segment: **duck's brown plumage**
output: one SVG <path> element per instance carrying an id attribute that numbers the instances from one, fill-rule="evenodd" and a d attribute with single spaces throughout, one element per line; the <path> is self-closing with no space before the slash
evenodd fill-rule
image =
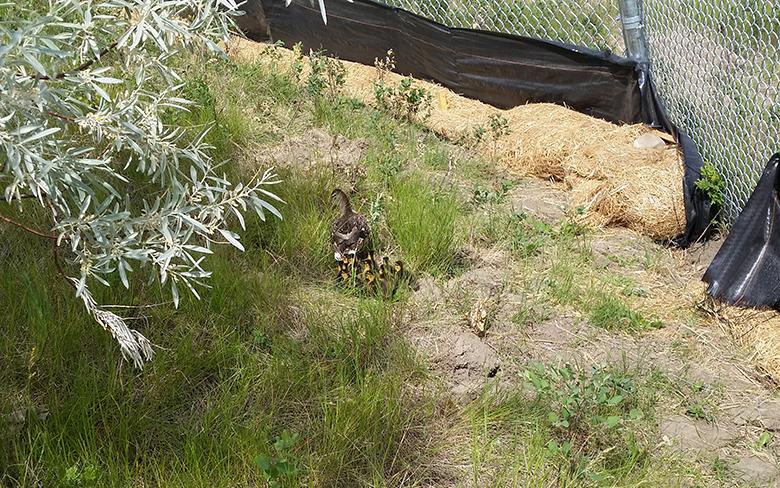
<path id="1" fill-rule="evenodd" d="M 370 235 L 370 228 L 367 219 L 362 215 L 353 211 L 349 199 L 345 193 L 339 189 L 335 189 L 330 196 L 332 200 L 340 210 L 340 216 L 332 223 L 331 230 L 331 238 L 334 249 L 334 257 L 338 260 L 343 257 L 350 256 L 363 257 L 366 253 L 368 248 Z"/>

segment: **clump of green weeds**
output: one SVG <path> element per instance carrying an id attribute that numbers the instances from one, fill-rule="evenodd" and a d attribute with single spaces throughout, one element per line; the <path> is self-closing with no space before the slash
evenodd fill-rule
<path id="1" fill-rule="evenodd" d="M 77 464 L 67 468 L 64 474 L 62 482 L 65 487 L 77 487 L 94 486 L 98 478 L 98 471 L 96 466 L 92 464 L 88 464 L 81 466 Z"/>
<path id="2" fill-rule="evenodd" d="M 374 83 L 374 95 L 376 107 L 398 119 L 413 123 L 422 123 L 429 117 L 432 106 L 432 95 L 430 91 L 421 87 L 415 87 L 412 79 L 408 77 L 403 78 L 396 87 L 391 85 L 386 81 L 386 76 L 395 66 L 393 50 L 389 50 L 385 59 L 374 61 L 379 75 Z"/>
<path id="3" fill-rule="evenodd" d="M 323 51 L 312 51 L 309 56 L 309 62 L 310 72 L 306 82 L 306 91 L 315 99 L 319 99 L 325 96 L 330 102 L 335 102 L 340 98 L 342 90 L 346 82 L 346 69 L 343 63 L 339 59 L 326 56 Z"/>
<path id="4" fill-rule="evenodd" d="M 476 205 L 495 204 L 502 204 L 506 197 L 513 186 L 513 182 L 510 180 L 502 180 L 497 184 L 490 188 L 480 184 L 475 185 L 472 191 L 472 200 Z"/>
<path id="5" fill-rule="evenodd" d="M 492 143 L 492 159 L 495 160 L 497 155 L 498 141 L 502 138 L 511 134 L 511 129 L 507 120 L 502 113 L 497 113 L 490 116 L 488 125 L 490 132 Z"/>
<path id="6" fill-rule="evenodd" d="M 646 417 L 638 400 L 638 388 L 631 376 L 602 366 L 595 366 L 589 369 L 567 364 L 559 366 L 536 364 L 525 371 L 525 380 L 536 396 L 536 401 L 546 412 L 546 419 L 553 435 L 547 446 L 551 453 L 561 455 L 570 460 L 574 471 L 584 471 L 594 480 L 600 475 L 594 471 L 592 460 L 599 458 L 606 468 L 634 461 L 643 455 L 644 449 L 640 447 L 631 427 Z"/>
<path id="7" fill-rule="evenodd" d="M 708 162 L 702 166 L 699 179 L 695 183 L 696 187 L 703 191 L 714 205 L 721 209 L 725 203 L 725 181 L 717 169 L 713 164 Z"/>
<path id="8" fill-rule="evenodd" d="M 586 233 L 587 227 L 574 221 L 567 220 L 554 226 L 525 212 L 520 211 L 501 215 L 491 215 L 481 221 L 478 230 L 478 238 L 487 244 L 502 243 L 509 251 L 522 258 L 527 258 L 539 255 L 544 248 L 575 242 L 574 239 Z M 493 200 L 489 203 L 496 203 L 495 196 L 488 193 L 479 193 L 475 190 L 474 201 Z M 499 202 L 504 196 L 498 196 Z"/>
<path id="9" fill-rule="evenodd" d="M 530 303 L 523 303 L 512 316 L 511 319 L 513 323 L 521 327 L 526 327 L 543 321 L 549 319 L 549 311 L 543 307 L 537 307 Z"/>
<path id="10" fill-rule="evenodd" d="M 290 451 L 295 445 L 298 439 L 298 434 L 285 431 L 276 439 L 273 445 L 273 454 L 267 455 L 261 454 L 254 459 L 255 465 L 259 467 L 265 477 L 270 488 L 278 488 L 283 486 L 284 481 L 293 478 L 298 474 L 298 470 L 294 462 L 290 457 Z"/>
<path id="11" fill-rule="evenodd" d="M 302 75 L 305 63 L 304 62 L 302 43 L 299 42 L 294 45 L 292 49 L 293 55 L 293 61 L 290 67 L 290 74 L 292 79 L 297 82 L 300 82 Z"/>
<path id="12" fill-rule="evenodd" d="M 517 253 L 522 257 L 529 257 L 538 254 L 541 250 L 556 234 L 555 229 L 547 223 L 524 212 L 510 214 L 507 226 L 508 228 L 509 247 L 512 252 Z"/>

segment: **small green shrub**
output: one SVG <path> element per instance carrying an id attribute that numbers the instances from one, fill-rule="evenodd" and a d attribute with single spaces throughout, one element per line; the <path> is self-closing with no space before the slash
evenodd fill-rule
<path id="1" fill-rule="evenodd" d="M 548 244 L 550 239 L 555 235 L 555 230 L 549 225 L 543 221 L 529 215 L 523 212 L 513 214 L 509 217 L 508 226 L 509 245 L 510 250 L 525 258 L 538 254 L 544 246 Z"/>
<path id="2" fill-rule="evenodd" d="M 316 99 L 326 96 L 328 100 L 333 101 L 338 99 L 346 82 L 346 69 L 340 60 L 326 56 L 322 51 L 310 52 L 309 59 L 310 72 L 306 82 L 306 89 L 310 96 Z"/>
<path id="3" fill-rule="evenodd" d="M 395 68 L 393 53 L 391 49 L 384 60 L 376 60 L 375 65 L 378 72 L 378 77 L 374 84 L 374 97 L 377 108 L 399 119 L 414 123 L 424 121 L 430 114 L 432 103 L 432 95 L 430 91 L 424 88 L 413 86 L 413 81 L 410 77 L 403 78 L 397 86 L 389 85 L 386 80 L 386 75 Z"/>
<path id="4" fill-rule="evenodd" d="M 700 178 L 696 181 L 695 185 L 707 195 L 711 202 L 720 208 L 724 207 L 725 201 L 725 181 L 712 163 L 705 163 L 701 169 Z"/>
<path id="5" fill-rule="evenodd" d="M 513 185 L 513 182 L 509 180 L 502 180 L 498 185 L 494 185 L 491 189 L 479 184 L 475 185 L 472 191 L 472 200 L 476 205 L 495 204 L 500 204 L 504 202 L 508 193 L 511 189 Z"/>
<path id="6" fill-rule="evenodd" d="M 526 370 L 525 377 L 534 392 L 549 408 L 548 418 L 550 425 L 566 438 L 581 435 L 595 427 L 613 428 L 628 420 L 636 420 L 643 417 L 638 409 L 625 410 L 623 403 L 626 398 L 634 393 L 635 388 L 630 378 L 613 374 L 603 367 L 596 367 L 589 371 L 568 364 L 560 367 L 539 364 Z"/>
<path id="7" fill-rule="evenodd" d="M 398 118 L 412 123 L 425 121 L 430 114 L 432 95 L 427 89 L 413 86 L 413 81 L 410 77 L 402 79 L 397 87 L 387 85 L 383 82 L 376 83 L 374 87 L 375 99 L 378 108 Z"/>
<path id="8" fill-rule="evenodd" d="M 536 396 L 536 402 L 546 413 L 546 419 L 552 435 L 547 447 L 551 454 L 561 455 L 570 461 L 571 468 L 578 476 L 585 475 L 593 480 L 605 478 L 609 470 L 633 469 L 644 456 L 645 449 L 637 440 L 632 427 L 644 419 L 645 415 L 638 400 L 638 388 L 630 376 L 599 366 L 586 369 L 571 365 L 557 366 L 538 364 L 524 371 L 527 384 Z"/>
<path id="9" fill-rule="evenodd" d="M 492 142 L 492 159 L 495 160 L 497 156 L 498 140 L 511 134 L 511 130 L 507 120 L 501 113 L 491 114 L 489 118 L 489 122 L 488 126 L 490 131 Z"/>
<path id="10" fill-rule="evenodd" d="M 694 419 L 699 420 L 703 420 L 707 422 L 711 422 L 714 421 L 714 418 L 701 403 L 696 402 L 692 402 L 687 405 L 686 410 L 686 415 Z"/>

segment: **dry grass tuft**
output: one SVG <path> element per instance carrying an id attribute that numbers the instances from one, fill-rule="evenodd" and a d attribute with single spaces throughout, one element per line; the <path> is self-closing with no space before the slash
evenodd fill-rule
<path id="1" fill-rule="evenodd" d="M 774 311 L 763 311 L 733 307 L 725 307 L 718 312 L 720 320 L 726 323 L 736 342 L 750 352 L 750 359 L 758 371 L 764 374 L 764 378 L 776 386 L 780 386 L 780 316 Z"/>

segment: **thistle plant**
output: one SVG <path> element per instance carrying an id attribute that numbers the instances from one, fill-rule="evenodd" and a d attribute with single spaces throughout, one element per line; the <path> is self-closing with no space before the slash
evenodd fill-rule
<path id="1" fill-rule="evenodd" d="M 233 17 L 241 13 L 235 0 L 28 0 L 0 5 L 0 224 L 13 224 L 52 242 L 57 266 L 93 318 L 117 339 L 123 356 L 139 368 L 154 355 L 150 342 L 118 315 L 101 307 L 90 292 L 96 284 L 108 285 L 110 276 L 116 274 L 124 287 L 129 288 L 131 272 L 138 271 L 168 287 L 176 307 L 183 289 L 197 297 L 210 275 L 203 262 L 217 244 L 229 244 L 243 250 L 239 235 L 228 227 L 234 219 L 243 229 L 246 213 L 256 213 L 263 221 L 270 215 L 282 218 L 276 205 L 282 201 L 270 190 L 280 182 L 272 169 L 262 169 L 249 182 L 232 182 L 225 176 L 224 161 L 215 161 L 205 137 L 210 127 L 196 130 L 165 125 L 164 113 L 187 109 L 193 103 L 182 97 L 183 78 L 175 61 L 183 55 L 224 56 L 219 44 L 234 30 Z M 44 209 L 48 230 L 8 215 L 15 207 L 23 217 L 31 204 Z"/>

